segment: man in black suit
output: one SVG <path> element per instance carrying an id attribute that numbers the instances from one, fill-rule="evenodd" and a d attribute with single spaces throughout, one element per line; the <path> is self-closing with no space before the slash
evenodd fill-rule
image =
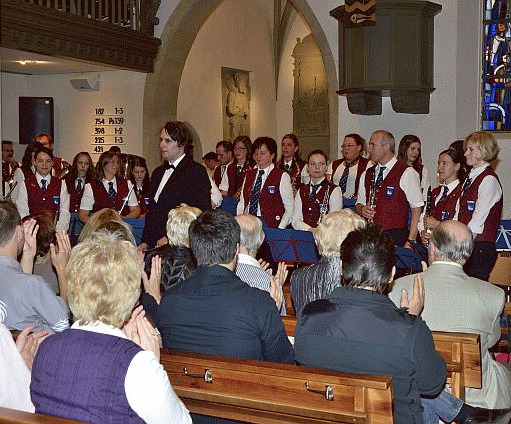
<path id="1" fill-rule="evenodd" d="M 169 211 L 183 203 L 199 208 L 204 211 L 211 208 L 210 192 L 211 184 L 205 168 L 186 154 L 190 149 L 193 138 L 191 132 L 183 122 L 173 121 L 165 124 L 161 131 L 160 140 L 160 149 L 164 160 L 164 164 L 156 168 L 152 175 L 149 192 L 150 202 L 146 216 L 146 221 L 141 243 L 139 249 L 144 250 L 148 248 L 166 243 L 166 224 Z"/>

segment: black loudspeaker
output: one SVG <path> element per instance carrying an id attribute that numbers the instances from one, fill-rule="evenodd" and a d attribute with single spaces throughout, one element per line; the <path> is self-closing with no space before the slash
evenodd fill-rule
<path id="1" fill-rule="evenodd" d="M 54 103 L 52 97 L 19 97 L 19 144 L 28 144 L 33 140 L 34 136 L 40 133 L 49 133 L 54 139 Z"/>

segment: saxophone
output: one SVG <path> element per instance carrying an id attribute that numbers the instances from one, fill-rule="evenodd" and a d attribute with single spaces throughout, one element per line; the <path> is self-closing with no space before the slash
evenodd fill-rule
<path id="1" fill-rule="evenodd" d="M 325 193 L 323 201 L 320 208 L 320 215 L 317 224 L 318 225 L 321 223 L 327 213 L 327 212 L 329 208 L 330 188 L 330 183 L 327 182 L 326 190 Z"/>

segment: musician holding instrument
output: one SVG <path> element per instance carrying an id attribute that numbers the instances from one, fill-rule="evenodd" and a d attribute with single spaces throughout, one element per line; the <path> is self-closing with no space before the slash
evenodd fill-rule
<path id="1" fill-rule="evenodd" d="M 149 173 L 145 159 L 139 156 L 135 156 L 132 163 L 132 168 L 130 172 L 130 179 L 135 187 L 135 191 L 140 209 L 141 218 L 145 215 L 149 201 L 149 186 L 150 182 L 149 177 Z"/>
<path id="2" fill-rule="evenodd" d="M 85 186 L 88 183 L 92 180 L 94 172 L 94 168 L 91 156 L 88 152 L 80 152 L 74 157 L 72 165 L 69 169 L 69 172 L 64 178 L 70 198 L 70 212 L 77 213 L 79 209 Z"/>
<path id="3" fill-rule="evenodd" d="M 53 164 L 53 154 L 51 150 L 40 145 L 34 153 L 35 163 L 35 174 L 29 175 L 19 186 L 18 192 L 16 200 L 16 205 L 21 218 L 45 210 L 50 211 L 56 224 L 56 229 L 68 231 L 70 219 L 69 204 L 69 195 L 66 185 L 59 179 L 51 175 Z"/>
<path id="4" fill-rule="evenodd" d="M 356 212 L 368 220 L 372 220 L 383 227 L 393 239 L 396 245 L 411 248 L 418 235 L 418 223 L 423 205 L 424 205 L 418 173 L 413 168 L 398 160 L 394 157 L 395 147 L 395 139 L 390 132 L 383 130 L 377 130 L 370 136 L 369 151 L 372 161 L 377 163 L 362 174 L 357 200 Z M 411 208 L 411 223 L 408 229 L 408 208 Z M 370 205 L 371 192 L 374 192 L 374 206 Z"/>
<path id="5" fill-rule="evenodd" d="M 343 204 L 342 197 L 342 192 L 339 186 L 336 186 L 325 178 L 328 162 L 326 153 L 321 150 L 314 150 L 309 154 L 307 163 L 309 175 L 311 180 L 309 184 L 301 186 L 295 196 L 294 209 L 292 223 L 293 228 L 297 230 L 311 231 L 316 228 L 327 213 L 341 210 Z"/>
<path id="6" fill-rule="evenodd" d="M 284 170 L 290 177 L 293 190 L 293 195 L 295 195 L 302 183 L 304 184 L 308 183 L 309 177 L 306 168 L 306 162 L 300 157 L 299 148 L 299 142 L 297 136 L 294 134 L 290 133 L 283 136 L 281 145 L 282 155 L 280 159 L 277 163 L 277 167 Z"/>
<path id="7" fill-rule="evenodd" d="M 90 212 L 95 212 L 104 208 L 111 208 L 117 211 L 123 216 L 129 218 L 137 218 L 140 214 L 140 210 L 131 181 L 121 178 L 117 176 L 119 169 L 119 158 L 117 153 L 108 151 L 101 154 L 96 167 L 95 178 L 85 185 L 84 191 L 79 211 L 79 219 L 85 223 L 88 221 Z"/>
<path id="8" fill-rule="evenodd" d="M 462 172 L 461 168 L 464 158 L 460 152 L 452 149 L 448 149 L 441 152 L 438 158 L 438 164 L 437 169 L 440 185 L 431 191 L 431 203 L 429 213 L 424 213 L 423 219 L 420 220 L 419 227 L 422 242 L 425 244 L 429 241 L 429 233 L 438 226 L 440 222 L 453 219 L 456 211 L 456 206 L 462 190 L 461 180 L 463 181 L 465 176 Z"/>
<path id="9" fill-rule="evenodd" d="M 5 196 L 10 191 L 9 183 L 13 178 L 14 172 L 20 165 L 14 157 L 14 151 L 13 142 L 10 140 L 2 140 L 2 180 L 3 184 L 2 191 L 2 195 Z"/>

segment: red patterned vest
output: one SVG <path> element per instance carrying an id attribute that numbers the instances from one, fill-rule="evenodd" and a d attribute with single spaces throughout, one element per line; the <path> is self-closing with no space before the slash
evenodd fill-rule
<path id="1" fill-rule="evenodd" d="M 356 176 L 354 193 L 357 195 L 361 176 L 366 169 L 369 162 L 369 159 L 359 156 L 357 166 L 357 172 Z M 332 177 L 335 173 L 335 172 L 340 165 L 344 160 L 345 159 L 336 159 L 332 164 Z"/>
<path id="2" fill-rule="evenodd" d="M 288 170 L 285 169 L 284 164 L 284 160 L 283 158 L 275 165 L 279 168 L 290 175 L 291 183 L 293 190 L 293 194 L 295 194 L 302 184 L 301 181 L 301 173 L 303 168 L 306 164 L 305 160 L 299 159 L 294 157 L 292 161 L 291 168 Z"/>
<path id="3" fill-rule="evenodd" d="M 92 180 L 90 183 L 94 197 L 93 213 L 104 208 L 111 208 L 117 211 L 121 209 L 123 203 L 129 192 L 127 180 L 120 178 L 116 178 L 117 189 L 117 193 L 114 199 L 110 199 L 109 195 L 102 182 L 96 179 Z M 130 210 L 127 202 L 121 213 L 124 216 L 129 214 Z"/>
<path id="4" fill-rule="evenodd" d="M 233 162 L 228 165 L 227 172 L 229 187 L 228 191 L 228 195 L 236 197 L 237 192 L 238 194 L 238 198 L 242 187 L 245 177 L 247 173 L 253 167 L 246 160 L 242 168 L 240 176 L 237 179 L 236 175 L 237 165 Z"/>
<path id="5" fill-rule="evenodd" d="M 216 165 L 213 175 L 213 179 L 218 188 L 219 187 L 221 183 L 223 175 L 222 174 L 222 165 L 218 165 L 217 167 Z M 226 164 L 225 172 L 227 172 L 228 168 L 232 163 L 232 162 L 227 165 Z M 230 185 L 230 180 L 229 182 L 229 187 Z"/>
<path id="6" fill-rule="evenodd" d="M 478 176 L 474 180 L 466 192 L 460 198 L 458 220 L 463 223 L 468 224 L 472 218 L 472 214 L 477 204 L 479 186 L 484 178 L 490 175 L 495 177 L 500 185 L 499 178 L 491 167 L 487 165 L 487 168 Z M 503 199 L 502 195 L 498 202 L 492 206 L 484 224 L 483 233 L 476 236 L 474 242 L 495 242 L 498 228 L 500 222 L 503 205 Z"/>
<path id="7" fill-rule="evenodd" d="M 439 201 L 437 205 L 432 205 L 431 212 L 431 216 L 435 218 L 436 220 L 441 221 L 449 220 L 454 218 L 457 203 L 462 191 L 463 184 L 459 183 L 445 198 Z M 430 192 L 433 203 L 443 189 L 443 186 L 438 186 Z"/>
<path id="8" fill-rule="evenodd" d="M 140 191 L 136 188 L 134 189 L 136 194 L 136 196 L 140 210 L 140 214 L 141 216 L 147 212 L 147 207 L 146 198 L 148 203 L 149 199 L 149 191 L 148 187 L 144 189 L 143 186 L 141 191 Z"/>
<path id="9" fill-rule="evenodd" d="M 76 179 L 72 178 L 72 176 L 68 174 L 64 179 L 70 198 L 70 206 L 69 208 L 70 212 L 78 212 L 83 194 L 83 189 L 86 183 L 91 181 L 84 178 L 82 178 L 82 190 L 79 192 L 77 192 L 75 183 Z"/>
<path id="10" fill-rule="evenodd" d="M 272 171 L 269 174 L 261 190 L 259 200 L 259 204 L 261 212 L 261 216 L 269 228 L 277 228 L 282 218 L 284 211 L 284 207 L 280 191 L 280 183 L 284 170 L 274 167 Z M 245 182 L 243 194 L 244 198 L 244 208 L 246 209 L 249 203 L 250 198 L 250 194 L 254 185 L 259 168 L 255 168 L 247 172 Z"/>
<path id="11" fill-rule="evenodd" d="M 321 209 L 327 189 L 328 188 L 330 195 L 335 188 L 335 187 L 332 183 L 328 183 L 326 179 L 324 179 L 321 184 L 321 188 L 319 189 L 313 202 L 310 201 L 310 183 L 306 185 L 302 185 L 299 190 L 302 206 L 303 221 L 312 228 L 316 228 L 320 217 Z"/>
<path id="12" fill-rule="evenodd" d="M 55 177 L 51 177 L 50 182 L 44 195 L 37 181 L 35 174 L 31 174 L 24 181 L 27 191 L 28 202 L 29 210 L 31 215 L 38 212 L 45 210 L 51 211 L 54 216 L 58 213 L 60 205 L 61 181 Z"/>
<path id="13" fill-rule="evenodd" d="M 409 205 L 405 193 L 400 187 L 400 181 L 401 177 L 408 166 L 402 162 L 398 160 L 384 179 L 381 185 L 376 191 L 375 202 L 376 206 L 374 222 L 381 225 L 385 230 L 407 228 L 408 213 Z M 366 192 L 366 204 L 369 204 L 370 187 L 374 177 L 376 166 L 372 166 L 367 170 L 364 183 Z"/>

